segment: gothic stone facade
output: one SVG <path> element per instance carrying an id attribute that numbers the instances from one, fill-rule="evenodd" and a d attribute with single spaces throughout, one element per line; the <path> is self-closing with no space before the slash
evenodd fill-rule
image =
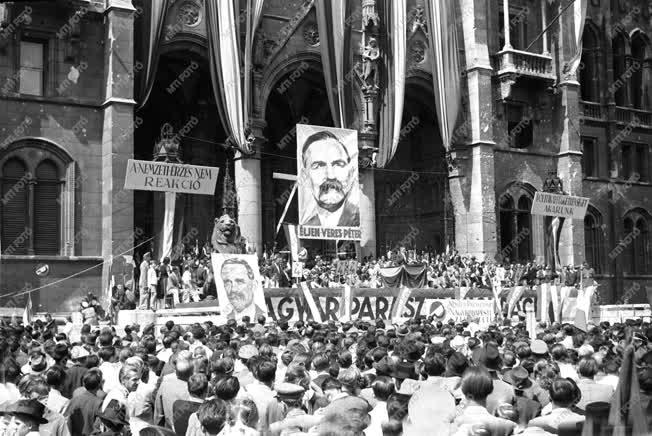
<path id="1" fill-rule="evenodd" d="M 528 213 L 534 195 L 554 173 L 562 180 L 564 192 L 592 199 L 585 221 L 565 222 L 559 250 L 563 265 L 588 261 L 600 277 L 603 302 L 640 302 L 652 281 L 650 155 L 652 140 L 652 56 L 650 7 L 645 0 L 590 0 L 585 27 L 584 50 L 577 76 L 566 73 L 574 53 L 572 41 L 573 15 L 565 12 L 541 39 L 536 37 L 567 4 L 569 0 L 459 0 L 457 29 L 461 56 L 462 109 L 450 154 L 441 146 L 435 113 L 427 34 L 422 1 L 408 0 L 406 99 L 401 139 L 395 160 L 384 170 L 361 164 L 363 238 L 359 255 L 379 255 L 400 242 L 418 249 L 442 249 L 450 242 L 461 252 L 478 257 L 544 261 L 543 220 Z M 102 260 L 123 253 L 155 233 L 159 202 L 155 196 L 122 190 L 126 159 L 149 158 L 161 124 L 169 120 L 178 130 L 190 114 L 200 119 L 187 141 L 185 162 L 220 166 L 227 162 L 216 146 L 226 138 L 218 124 L 207 65 L 206 24 L 201 0 L 176 0 L 169 8 L 156 87 L 145 108 L 137 112 L 134 94 L 135 59 L 134 35 L 138 34 L 139 3 L 126 0 L 59 0 L 52 2 L 0 4 L 0 128 L 3 136 L 0 163 L 2 186 L 2 266 L 0 287 L 3 293 L 42 286 L 81 270 L 85 272 L 33 295 L 37 310 L 75 310 L 77 298 L 90 290 L 101 294 L 110 272 Z M 259 250 L 274 241 L 274 230 L 289 189 L 272 174 L 295 172 L 293 126 L 298 122 L 331 125 L 320 55 L 320 39 L 314 7 L 310 0 L 267 0 L 254 48 L 252 129 L 261 153 L 232 164 L 240 205 L 239 217 L 244 235 Z M 378 146 L 376 132 L 365 128 L 365 98 L 356 80 L 353 90 L 354 123 L 365 151 Z M 219 210 L 217 199 L 188 200 L 202 234 L 208 218 Z M 360 60 L 362 2 L 356 0 L 349 24 L 354 32 L 351 55 L 354 63 Z M 193 61 L 199 64 L 195 74 L 170 93 L 170 85 Z M 394 205 L 387 198 L 408 180 L 411 189 Z M 41 264 L 49 265 L 48 276 L 34 273 Z M 1 304 L 22 306 L 22 299 L 12 299 Z"/>

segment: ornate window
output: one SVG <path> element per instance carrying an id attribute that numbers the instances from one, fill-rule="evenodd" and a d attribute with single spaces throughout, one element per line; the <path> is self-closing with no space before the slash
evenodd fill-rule
<path id="1" fill-rule="evenodd" d="M 627 106 L 626 93 L 627 80 L 626 75 L 626 38 L 623 34 L 618 33 L 612 42 L 613 60 L 613 83 L 609 89 L 614 95 L 615 102 L 617 106 Z"/>
<path id="2" fill-rule="evenodd" d="M 585 245 L 585 259 L 589 266 L 593 268 L 596 274 L 600 274 L 604 272 L 604 264 L 605 244 L 604 231 L 602 225 L 602 218 L 599 212 L 594 207 L 589 207 L 587 214 L 584 219 Z"/>
<path id="3" fill-rule="evenodd" d="M 25 40 L 20 42 L 20 86 L 19 93 L 40 96 L 44 95 L 45 60 L 46 44 L 42 41 L 37 41 Z"/>
<path id="4" fill-rule="evenodd" d="M 621 145 L 622 157 L 622 179 L 627 180 L 646 182 L 649 180 L 649 159 L 648 146 L 645 144 L 638 144 L 626 143 Z"/>
<path id="5" fill-rule="evenodd" d="M 631 72 L 631 77 L 630 81 L 631 87 L 632 104 L 634 108 L 641 109 L 649 109 L 649 105 L 648 84 L 644 82 L 643 77 L 644 64 L 648 47 L 647 42 L 642 34 L 639 31 L 632 39 L 631 51 L 632 51 L 631 61 L 629 63 L 629 69 Z"/>
<path id="6" fill-rule="evenodd" d="M 652 251 L 650 245 L 650 239 L 649 228 L 651 223 L 650 214 L 645 211 L 640 209 L 635 210 L 627 213 L 624 220 L 624 234 L 618 245 L 623 247 L 626 255 L 625 262 L 623 262 L 625 272 L 632 274 L 649 274 L 652 269 Z"/>
<path id="7" fill-rule="evenodd" d="M 580 72 L 581 97 L 583 101 L 596 102 L 600 102 L 599 89 L 599 80 L 600 76 L 599 67 L 599 58 L 600 48 L 599 39 L 593 27 L 587 25 L 583 34 L 582 51 L 582 68 Z"/>
<path id="8" fill-rule="evenodd" d="M 531 208 L 531 194 L 521 188 L 515 192 L 507 192 L 499 199 L 500 219 L 500 253 L 502 258 L 507 258 L 518 261 L 529 261 L 533 258 L 532 243 L 532 220 L 530 212 Z"/>
<path id="9" fill-rule="evenodd" d="M 583 173 L 585 177 L 597 177 L 599 174 L 599 162 L 598 157 L 597 142 L 595 138 L 582 137 L 581 141 L 582 145 L 582 165 Z"/>
<path id="10" fill-rule="evenodd" d="M 505 105 L 508 134 L 508 142 L 510 147 L 517 148 L 525 148 L 533 144 L 533 125 L 532 118 L 529 114 L 525 105 L 517 102 L 507 102 Z"/>
<path id="11" fill-rule="evenodd" d="M 5 152 L 0 155 L 0 181 L 2 198 L 0 200 L 0 223 L 2 227 L 1 242 L 2 255 L 72 255 L 74 250 L 73 234 L 74 230 L 74 164 L 70 156 L 54 145 L 38 140 L 22 140 L 8 146 Z"/>

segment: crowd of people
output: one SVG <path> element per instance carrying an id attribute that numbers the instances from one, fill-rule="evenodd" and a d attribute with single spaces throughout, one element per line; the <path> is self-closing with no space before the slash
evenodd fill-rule
<path id="1" fill-rule="evenodd" d="M 38 320 L 29 325 L 3 323 L 0 329 L 0 434 L 5 435 L 255 435 L 385 436 L 412 435 L 611 435 L 612 429 L 622 424 L 627 434 L 642 435 L 652 431 L 652 329 L 649 320 L 628 320 L 623 323 L 590 325 L 585 333 L 568 324 L 539 324 L 532 340 L 522 321 L 513 320 L 480 328 L 476 320 L 443 323 L 424 316 L 395 326 L 381 319 L 349 322 L 269 322 L 263 315 L 257 319 L 230 320 L 223 326 L 208 321 L 183 328 L 170 320 L 162 327 L 130 325 L 118 334 L 114 327 L 99 328 L 86 324 L 78 332 Z"/>
<path id="2" fill-rule="evenodd" d="M 353 257 L 346 258 L 338 257 L 327 258 L 319 255 L 304 263 L 301 279 L 310 283 L 314 287 L 341 287 L 344 283 L 354 287 L 371 288 L 384 287 L 382 269 L 405 265 L 425 268 L 426 277 L 424 287 L 439 288 L 471 287 L 489 289 L 496 280 L 504 287 L 519 285 L 533 286 L 543 282 L 551 282 L 558 280 L 562 285 L 577 286 L 584 280 L 593 279 L 594 271 L 585 263 L 578 265 L 566 265 L 558 272 L 553 270 L 551 266 L 535 262 L 513 262 L 508 259 L 497 261 L 489 261 L 479 260 L 472 256 L 462 256 L 456 253 L 432 255 L 424 252 L 417 254 L 415 250 L 407 250 L 402 247 L 378 258 L 366 257 L 360 262 Z M 290 287 L 292 282 L 291 277 L 291 267 L 283 256 L 270 256 L 261 263 L 261 274 L 268 287 Z"/>
<path id="3" fill-rule="evenodd" d="M 353 255 L 325 256 L 314 254 L 300 264 L 302 277 L 293 277 L 292 266 L 288 253 L 274 252 L 265 253 L 259 262 L 261 280 L 264 288 L 282 288 L 296 286 L 297 280 L 304 280 L 313 288 L 334 288 L 346 285 L 362 288 L 379 288 L 385 286 L 382 269 L 404 265 L 422 267 L 426 270 L 423 287 L 440 288 L 453 288 L 462 287 L 491 289 L 492 285 L 498 284 L 505 288 L 517 285 L 534 286 L 543 282 L 555 282 L 568 286 L 578 286 L 593 279 L 594 271 L 586 262 L 580 265 L 567 265 L 556 271 L 551 266 L 535 262 L 514 262 L 507 258 L 496 261 L 479 260 L 472 256 L 461 256 L 456 252 L 433 254 L 423 251 L 409 250 L 401 247 L 377 258 L 366 257 L 359 261 Z M 175 306 L 180 303 L 218 298 L 208 249 L 193 250 L 191 244 L 181 258 L 171 261 L 168 257 L 158 261 L 148 253 L 144 254 L 139 266 L 135 270 L 135 279 L 115 285 L 113 289 L 112 312 L 124 309 L 155 309 Z"/>

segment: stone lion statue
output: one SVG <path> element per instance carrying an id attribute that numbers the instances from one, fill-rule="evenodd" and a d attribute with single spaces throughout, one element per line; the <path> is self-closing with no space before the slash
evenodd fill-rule
<path id="1" fill-rule="evenodd" d="M 227 214 L 225 214 L 218 218 L 215 218 L 213 231 L 211 239 L 213 251 L 218 253 L 227 254 L 244 254 L 244 247 L 242 243 L 242 239 L 240 235 L 240 231 L 236 221 Z"/>

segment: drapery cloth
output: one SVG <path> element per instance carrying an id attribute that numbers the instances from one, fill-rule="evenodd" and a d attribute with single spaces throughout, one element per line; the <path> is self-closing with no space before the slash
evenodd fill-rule
<path id="1" fill-rule="evenodd" d="M 351 118 L 350 107 L 346 103 L 352 101 L 351 85 L 353 72 L 351 68 L 350 55 L 351 24 L 348 19 L 350 6 L 353 2 L 341 0 L 315 0 L 315 7 L 320 38 L 320 49 L 325 81 L 331 114 L 335 127 L 342 128 L 350 127 Z"/>
<path id="2" fill-rule="evenodd" d="M 160 258 L 161 260 L 166 257 L 171 257 L 174 240 L 174 224 L 175 218 L 176 198 L 177 194 L 173 192 L 164 192 L 164 212 L 161 237 L 161 245 Z"/>
<path id="3" fill-rule="evenodd" d="M 246 130 L 249 123 L 251 55 L 253 36 L 261 17 L 263 0 L 247 0 L 247 7 L 244 18 L 246 29 L 244 62 L 241 55 L 239 44 L 239 30 L 240 20 L 237 14 L 238 10 L 234 1 L 205 2 L 206 10 L 209 62 L 212 83 L 216 102 L 220 118 L 227 134 L 236 144 L 241 151 L 248 153 L 252 151 L 247 138 Z"/>
<path id="4" fill-rule="evenodd" d="M 573 31 L 572 42 L 573 46 L 571 47 L 573 55 L 568 64 L 568 75 L 575 75 L 580 64 L 582 53 L 582 41 L 587 9 L 587 0 L 575 0 L 572 7 L 573 15 Z"/>
<path id="5" fill-rule="evenodd" d="M 404 265 L 397 267 L 385 268 L 381 268 L 380 272 L 383 282 L 383 287 L 396 288 L 406 287 L 411 288 L 418 288 L 425 287 L 427 282 L 427 276 L 426 267 L 422 265 L 411 266 Z"/>
<path id="6" fill-rule="evenodd" d="M 457 22 L 455 10 L 455 0 L 425 0 L 429 44 L 429 53 L 431 60 L 434 95 L 437 118 L 444 148 L 448 151 L 452 145 L 453 135 L 459 112 L 461 97 L 461 81 L 457 32 Z"/>
<path id="7" fill-rule="evenodd" d="M 406 69 L 406 43 L 407 9 L 406 0 L 382 0 L 382 7 L 383 18 L 387 30 L 385 36 L 386 40 L 385 49 L 382 54 L 386 72 L 382 79 L 383 91 L 380 109 L 378 132 L 379 132 L 379 150 L 376 164 L 381 168 L 385 167 L 391 160 L 397 149 L 400 137 L 404 100 Z"/>
<path id="8" fill-rule="evenodd" d="M 142 23 L 142 33 L 139 38 L 140 48 L 138 57 L 138 61 L 134 66 L 135 76 L 137 79 L 136 94 L 137 104 L 137 109 L 142 108 L 146 103 L 151 93 L 154 83 L 159 60 L 160 49 L 159 47 L 164 35 L 164 31 L 165 16 L 169 4 L 169 0 L 161 0 L 153 1 L 147 0 L 142 2 L 143 11 L 141 15 Z"/>

